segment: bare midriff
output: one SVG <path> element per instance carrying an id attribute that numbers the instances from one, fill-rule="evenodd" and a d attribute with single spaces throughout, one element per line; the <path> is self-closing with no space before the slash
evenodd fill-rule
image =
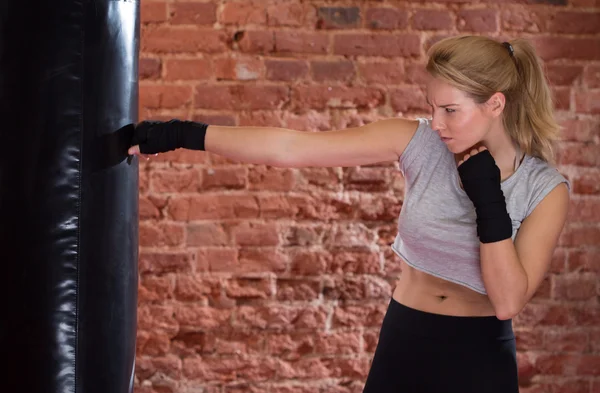
<path id="1" fill-rule="evenodd" d="M 450 282 L 415 269 L 403 261 L 401 262 L 402 270 L 392 297 L 400 303 L 411 308 L 431 313 L 458 316 L 494 316 L 495 312 L 488 297 L 456 283 Z"/>

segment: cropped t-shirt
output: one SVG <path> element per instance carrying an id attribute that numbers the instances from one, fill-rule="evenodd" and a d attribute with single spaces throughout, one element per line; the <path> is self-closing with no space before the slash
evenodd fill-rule
<path id="1" fill-rule="evenodd" d="M 476 230 L 476 213 L 472 203 L 460 185 L 454 155 L 431 127 L 430 120 L 418 118 L 420 125 L 399 159 L 400 169 L 405 179 L 405 196 L 398 222 L 398 233 L 392 245 L 393 251 L 409 265 L 416 269 L 440 278 L 462 285 L 482 294 L 486 294 L 480 266 L 480 244 Z M 525 155 L 515 173 L 501 183 L 513 229 L 512 238 L 513 242 L 523 221 L 550 191 L 563 182 L 570 188 L 568 181 L 553 167 L 539 158 Z"/>

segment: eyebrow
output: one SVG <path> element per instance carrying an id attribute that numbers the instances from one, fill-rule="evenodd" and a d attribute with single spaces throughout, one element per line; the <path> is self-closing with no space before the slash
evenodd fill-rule
<path id="1" fill-rule="evenodd" d="M 458 106 L 458 104 L 452 103 L 449 104 L 441 105 L 438 107 L 445 108 L 446 108 L 450 106 Z M 428 98 L 426 98 L 426 100 L 427 104 L 433 107 L 433 106 L 430 102 Z"/>

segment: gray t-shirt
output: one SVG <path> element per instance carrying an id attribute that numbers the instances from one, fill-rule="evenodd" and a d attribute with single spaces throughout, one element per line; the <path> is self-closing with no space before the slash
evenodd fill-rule
<path id="1" fill-rule="evenodd" d="M 432 275 L 467 287 L 482 294 L 486 294 L 480 267 L 480 243 L 476 233 L 476 213 L 472 203 L 460 185 L 454 155 L 431 127 L 429 119 L 419 119 L 420 125 L 399 160 L 400 168 L 405 178 L 405 196 L 398 223 L 398 233 L 391 247 L 397 255 L 414 268 Z M 503 181 L 501 185 L 507 204 L 507 210 L 512 220 L 513 230 L 513 241 L 522 222 L 534 209 L 543 198 L 559 184 L 565 182 L 570 190 L 570 184 L 556 169 L 540 159 L 526 155 L 513 175 Z"/>

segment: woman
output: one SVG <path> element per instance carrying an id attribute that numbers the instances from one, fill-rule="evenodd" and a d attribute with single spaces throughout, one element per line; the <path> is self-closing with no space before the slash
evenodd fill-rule
<path id="1" fill-rule="evenodd" d="M 181 121 L 140 123 L 130 154 L 151 154 L 179 148 L 206 150 L 238 161 L 284 167 L 329 166 L 356 166 L 397 159 L 406 182 L 406 193 L 393 249 L 402 259 L 402 273 L 389 304 L 364 392 L 489 392 L 518 393 L 515 340 L 511 320 L 532 297 L 548 269 L 553 252 L 566 219 L 569 196 L 569 183 L 552 165 L 552 143 L 560 129 L 554 119 L 551 96 L 539 60 L 532 46 L 523 39 L 504 44 L 484 37 L 450 37 L 436 44 L 429 50 L 427 96 L 432 112 L 432 120 L 387 119 L 359 127 L 320 133 L 308 133 L 276 128 L 224 127 Z"/>

